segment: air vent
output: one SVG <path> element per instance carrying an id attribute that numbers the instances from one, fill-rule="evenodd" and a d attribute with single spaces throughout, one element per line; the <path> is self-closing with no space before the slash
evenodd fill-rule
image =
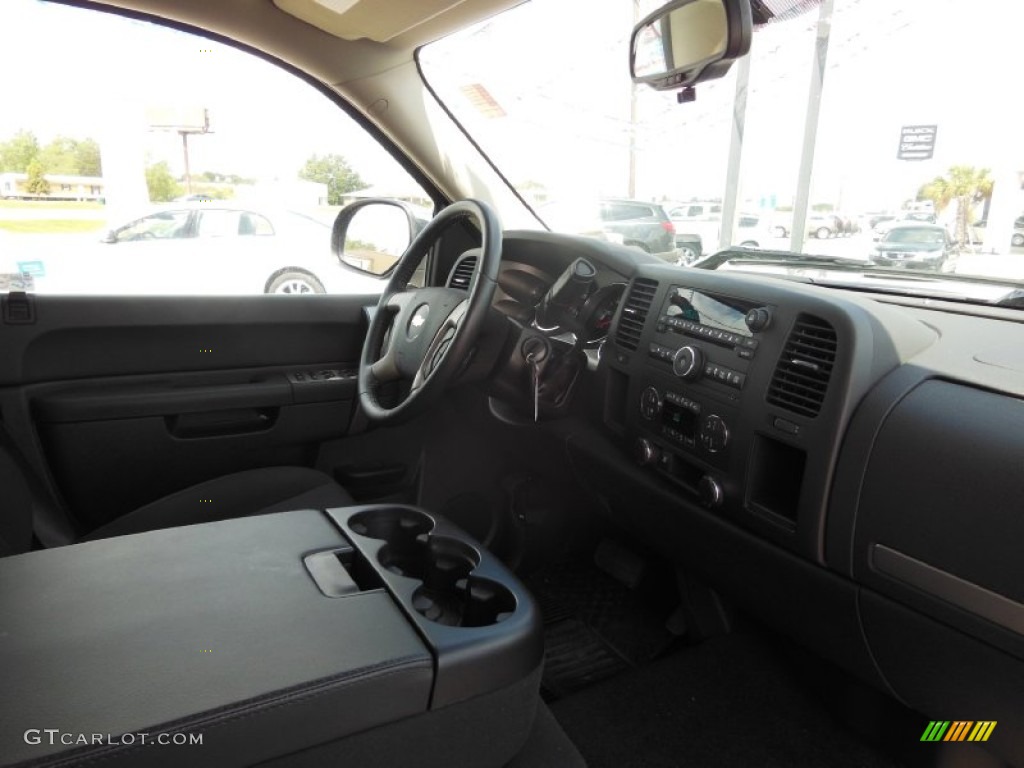
<path id="1" fill-rule="evenodd" d="M 478 255 L 468 255 L 463 257 L 457 262 L 449 276 L 447 287 L 468 291 L 470 287 L 477 263 Z"/>
<path id="2" fill-rule="evenodd" d="M 800 314 L 780 356 L 767 393 L 767 402 L 798 414 L 812 418 L 817 416 L 823 403 L 834 364 L 837 350 L 837 337 L 834 329 L 828 322 L 810 315 Z"/>
<path id="3" fill-rule="evenodd" d="M 625 301 L 619 322 L 616 337 L 616 343 L 621 347 L 631 350 L 636 350 L 640 342 L 645 322 L 653 300 L 658 288 L 658 282 L 647 279 L 635 279 Z"/>

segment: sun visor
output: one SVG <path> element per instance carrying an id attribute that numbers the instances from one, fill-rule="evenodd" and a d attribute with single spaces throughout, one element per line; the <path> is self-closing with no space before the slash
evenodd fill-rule
<path id="1" fill-rule="evenodd" d="M 273 0 L 274 4 L 283 11 L 339 38 L 353 40 L 365 38 L 376 42 L 385 43 L 462 4 L 465 0 L 399 0 L 387 3 L 386 10 L 382 9 L 382 3 L 369 0 Z"/>

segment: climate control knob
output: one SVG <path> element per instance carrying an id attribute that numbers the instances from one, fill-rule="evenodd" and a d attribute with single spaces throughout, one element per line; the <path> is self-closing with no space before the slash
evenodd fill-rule
<path id="1" fill-rule="evenodd" d="M 710 476 L 705 475 L 700 478 L 698 485 L 698 493 L 702 504 L 707 507 L 713 509 L 721 506 L 724 500 L 724 492 L 719 482 Z"/>
<path id="2" fill-rule="evenodd" d="M 677 376 L 685 380 L 696 380 L 703 374 L 704 362 L 704 354 L 700 349 L 692 346 L 684 346 L 677 351 L 672 361 L 673 371 Z"/>
<path id="3" fill-rule="evenodd" d="M 717 453 L 722 451 L 727 447 L 730 436 L 728 427 L 723 419 L 715 414 L 708 414 L 702 421 L 700 428 L 700 440 L 705 449 L 711 453 Z"/>
<path id="4" fill-rule="evenodd" d="M 642 393 L 640 399 L 640 411 L 644 419 L 652 420 L 660 414 L 663 406 L 663 402 L 660 393 L 653 387 L 647 387 Z"/>
<path id="5" fill-rule="evenodd" d="M 657 462 L 661 454 L 659 447 L 646 438 L 638 438 L 635 444 L 635 456 L 637 463 L 643 466 L 652 465 Z"/>

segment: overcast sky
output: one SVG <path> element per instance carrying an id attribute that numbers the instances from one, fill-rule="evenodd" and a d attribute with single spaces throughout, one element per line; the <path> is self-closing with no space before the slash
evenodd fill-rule
<path id="1" fill-rule="evenodd" d="M 1020 69 L 1019 40 L 1024 3 L 990 0 L 836 0 L 818 139 L 813 196 L 822 201 L 862 208 L 900 200 L 907 190 L 956 163 L 1022 166 L 1019 140 L 1021 125 L 1013 89 Z M 424 57 L 430 77 L 435 64 L 444 97 L 518 182 L 533 180 L 580 193 L 624 195 L 627 189 L 629 109 L 628 31 L 633 21 L 631 3 L 618 0 L 534 0 L 472 31 L 435 45 Z M 780 204 L 788 203 L 796 188 L 817 23 L 817 10 L 803 17 L 758 30 L 754 38 L 742 181 L 745 195 L 755 201 L 775 194 Z M 735 87 L 735 67 L 727 78 L 698 86 L 696 103 L 676 105 L 675 95 L 642 88 L 638 91 L 639 198 L 723 196 Z M 934 161 L 913 163 L 895 160 L 901 125 L 936 123 L 940 125 Z M 476 116 L 458 87 L 473 81 L 484 83 L 509 116 L 499 119 Z"/>
<path id="2" fill-rule="evenodd" d="M 213 134 L 192 139 L 192 168 L 266 178 L 293 178 L 310 153 L 344 154 L 369 183 L 387 183 L 397 177 L 393 160 L 320 93 L 270 64 L 202 38 L 94 12 L 24 0 L 0 1 L 5 71 L 0 112 L 0 139 L 23 127 L 34 131 L 44 143 L 56 135 L 98 136 L 113 116 L 150 105 L 190 104 L 209 107 Z M 815 200 L 866 208 L 895 200 L 953 163 L 1022 165 L 1018 98 L 1020 30 L 1024 29 L 1024 3 L 986 0 L 837 0 L 813 186 Z M 635 13 L 630 0 L 534 0 L 484 25 L 426 49 L 424 62 L 431 81 L 514 183 L 539 182 L 558 194 L 626 194 L 630 95 L 626 44 Z M 762 30 L 755 36 L 742 182 L 744 197 L 788 203 L 795 189 L 815 34 L 816 13 Z M 721 197 L 724 191 L 735 73 L 699 88 L 696 104 L 676 105 L 674 95 L 640 89 L 638 103 L 639 197 Z M 938 123 L 936 158 L 923 164 L 895 160 L 901 124 Z M 174 134 L 147 133 L 143 142 L 152 160 L 168 160 L 175 171 L 181 171 L 180 139 Z M 467 98 L 465 86 L 483 84 L 506 115 L 486 118 Z M 643 0 L 643 11 L 659 4 L 656 0 Z"/>
<path id="3" fill-rule="evenodd" d="M 191 167 L 194 173 L 206 170 L 269 179 L 293 179 L 309 154 L 334 152 L 345 156 L 370 183 L 386 182 L 398 173 L 394 161 L 348 117 L 316 90 L 286 71 L 244 52 L 189 34 L 112 15 L 29 0 L 1 0 L 0 24 L 5 71 L 0 106 L 0 140 L 23 128 L 34 131 L 43 144 L 56 135 L 99 138 L 112 116 L 132 111 L 139 115 L 146 106 L 192 105 L 209 108 L 212 134 L 190 138 Z M 176 133 L 148 133 L 144 143 L 153 160 L 167 160 L 176 172 L 182 172 L 181 140 Z"/>

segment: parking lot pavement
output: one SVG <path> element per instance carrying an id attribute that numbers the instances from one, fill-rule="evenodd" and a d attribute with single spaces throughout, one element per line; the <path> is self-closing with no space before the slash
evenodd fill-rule
<path id="1" fill-rule="evenodd" d="M 106 219 L 108 213 L 102 208 L 73 208 L 53 206 L 49 207 L 22 208 L 14 207 L 0 207 L 0 220 L 14 221 L 37 220 L 51 220 L 55 219 L 66 220 L 101 221 Z"/>

